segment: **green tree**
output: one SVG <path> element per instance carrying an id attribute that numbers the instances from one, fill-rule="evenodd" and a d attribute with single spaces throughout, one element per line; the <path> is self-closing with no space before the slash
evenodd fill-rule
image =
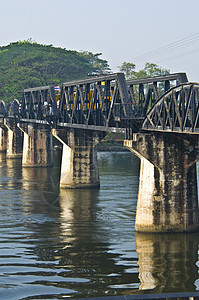
<path id="1" fill-rule="evenodd" d="M 6 46 L 0 47 L 0 99 L 6 102 L 15 98 L 20 99 L 22 91 L 26 88 L 48 85 L 57 85 L 67 81 L 82 79 L 87 78 L 88 74 L 94 74 L 107 73 L 110 71 L 109 66 L 107 61 L 100 58 L 101 53 L 94 54 L 90 52 L 80 52 L 68 50 L 61 48 L 57 48 L 50 45 L 43 45 L 37 43 L 31 39 L 12 43 Z"/>
<path id="2" fill-rule="evenodd" d="M 121 72 L 124 72 L 127 80 L 130 79 L 132 79 L 134 76 L 136 65 L 132 63 L 128 62 L 123 62 L 121 66 L 118 67 Z"/>
<path id="3" fill-rule="evenodd" d="M 158 66 L 157 64 L 153 63 L 147 63 L 149 62 L 145 63 L 145 65 L 144 69 L 137 72 L 138 79 L 139 78 L 141 78 L 141 76 L 145 75 L 145 77 L 149 77 L 160 76 L 165 75 L 170 73 L 170 70 L 166 69 L 163 68 Z"/>
<path id="4" fill-rule="evenodd" d="M 166 75 L 170 73 L 170 71 L 161 67 L 154 63 L 145 63 L 145 64 L 144 68 L 139 70 L 140 71 L 135 71 L 135 64 L 131 63 L 128 63 L 124 62 L 119 68 L 119 70 L 124 72 L 127 80 L 134 79 L 144 78 L 151 77 Z M 139 90 L 138 85 L 134 85 L 133 90 L 136 101 L 139 101 Z M 162 83 L 160 82 L 157 87 L 158 89 L 159 95 L 162 95 L 164 92 L 164 83 Z M 148 84 L 145 84 L 143 88 L 148 89 Z"/>
<path id="5" fill-rule="evenodd" d="M 94 69 L 93 73 L 98 74 L 106 74 L 110 73 L 110 69 L 107 61 L 99 58 L 102 54 L 103 53 L 98 53 L 94 54 L 91 52 L 86 51 L 82 51 L 81 53 L 80 51 L 80 56 L 82 53 L 83 57 L 86 57 L 92 64 L 94 68 Z"/>
<path id="6" fill-rule="evenodd" d="M 120 67 L 119 65 L 119 70 L 125 73 L 126 79 L 131 79 L 142 78 L 151 77 L 169 74 L 170 72 L 170 70 L 159 67 L 157 64 L 153 63 L 148 63 L 150 62 L 145 63 L 145 64 L 144 68 L 139 70 L 140 71 L 135 71 L 136 65 L 132 63 L 130 63 L 124 62 Z"/>

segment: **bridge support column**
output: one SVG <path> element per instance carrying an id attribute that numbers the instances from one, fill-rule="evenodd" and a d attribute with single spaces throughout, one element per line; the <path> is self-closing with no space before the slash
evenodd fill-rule
<path id="1" fill-rule="evenodd" d="M 140 133 L 134 135 L 134 140 L 127 140 L 123 143 L 128 149 L 134 153 L 141 159 L 140 172 L 140 176 L 137 207 L 135 227 L 135 231 L 148 232 L 178 232 L 195 231 L 199 229 L 198 195 L 197 188 L 196 162 L 199 157 L 199 139 L 193 135 L 175 134 L 148 134 Z"/>
<path id="2" fill-rule="evenodd" d="M 5 120 L 5 125 L 7 129 L 7 158 L 20 158 L 22 157 L 23 147 L 23 133 L 18 127 L 16 121 L 11 119 L 12 120 L 7 119 L 9 120 Z"/>
<path id="3" fill-rule="evenodd" d="M 103 132 L 89 130 L 77 129 L 57 129 L 53 131 L 53 135 L 63 144 L 62 161 L 61 169 L 60 188 L 88 188 L 97 187 L 100 185 L 98 169 L 97 160 L 97 153 L 95 147 L 101 140 L 106 134 Z"/>
<path id="4" fill-rule="evenodd" d="M 34 123 L 30 124 L 21 123 L 17 126 L 24 132 L 23 151 L 22 166 L 25 167 L 49 167 L 53 166 L 53 153 L 52 138 L 52 134 L 50 126 L 47 124 Z"/>
<path id="5" fill-rule="evenodd" d="M 0 152 L 6 152 L 7 148 L 7 129 L 4 125 L 3 127 L 0 127 Z"/>

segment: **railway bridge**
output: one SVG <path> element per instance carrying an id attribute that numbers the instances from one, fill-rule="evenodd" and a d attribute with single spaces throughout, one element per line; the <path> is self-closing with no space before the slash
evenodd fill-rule
<path id="1" fill-rule="evenodd" d="M 25 89 L 21 103 L 15 99 L 7 107 L 4 102 L 0 100 L 0 151 L 7 151 L 7 156 L 11 158 L 22 156 L 22 167 L 47 167 L 53 165 L 52 144 L 52 135 L 63 144 L 60 188 L 87 188 L 99 186 L 99 178 L 95 146 L 102 140 L 109 131 L 125 131 L 124 145 L 140 158 L 140 175 L 135 230 L 146 232 L 179 232 L 194 231 L 199 230 L 198 200 L 196 163 L 199 158 L 199 84 L 189 82 L 185 73 L 178 73 L 150 78 L 131 80 L 126 80 L 123 72 L 76 81 L 63 83 L 59 94 L 56 94 L 54 86 L 48 86 Z"/>

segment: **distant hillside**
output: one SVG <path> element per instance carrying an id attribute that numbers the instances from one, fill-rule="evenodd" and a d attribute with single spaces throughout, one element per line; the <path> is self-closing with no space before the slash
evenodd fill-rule
<path id="1" fill-rule="evenodd" d="M 15 98 L 20 99 L 20 92 L 26 88 L 56 84 L 72 80 L 87 78 L 87 74 L 98 73 L 108 73 L 109 69 L 108 62 L 99 58 L 101 53 L 94 54 L 90 52 L 78 52 L 54 47 L 51 45 L 43 45 L 30 41 L 24 41 L 22 42 L 16 42 L 6 46 L 0 47 L 0 100 L 7 102 Z"/>

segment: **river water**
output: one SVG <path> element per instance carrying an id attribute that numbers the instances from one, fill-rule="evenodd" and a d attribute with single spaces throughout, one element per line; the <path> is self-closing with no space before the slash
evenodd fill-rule
<path id="1" fill-rule="evenodd" d="M 199 234 L 135 234 L 134 230 L 139 174 L 139 160 L 130 152 L 117 153 L 109 152 L 98 153 L 98 160 L 101 185 L 100 189 L 59 190 L 60 160 L 60 152 L 55 152 L 55 168 L 22 168 L 20 159 L 6 159 L 6 155 L 0 154 L 0 299 L 56 299 L 121 295 L 129 295 L 147 293 L 186 292 L 199 290 L 198 259 Z"/>

